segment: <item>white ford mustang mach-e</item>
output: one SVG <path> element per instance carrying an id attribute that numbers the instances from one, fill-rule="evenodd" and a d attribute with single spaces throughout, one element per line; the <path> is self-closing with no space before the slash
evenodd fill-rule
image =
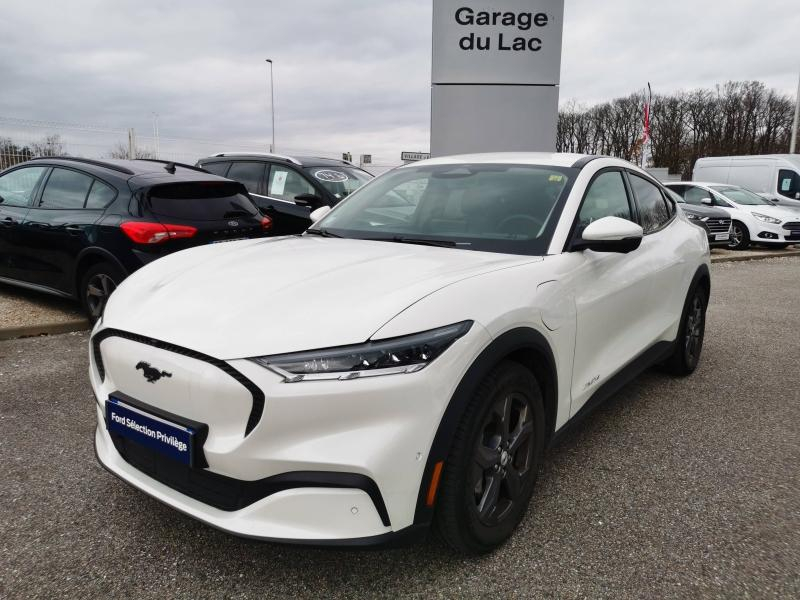
<path id="1" fill-rule="evenodd" d="M 659 363 L 681 376 L 694 371 L 701 352 L 710 287 L 708 246 L 705 233 L 690 223 L 657 182 L 635 166 L 618 159 L 567 154 L 499 153 L 438 158 L 396 169 L 365 185 L 299 236 L 231 242 L 190 249 L 156 261 L 128 278 L 116 291 L 92 334 L 90 376 L 97 402 L 96 450 L 100 463 L 123 480 L 180 511 L 228 532 L 262 539 L 316 544 L 375 545 L 418 539 L 433 526 L 451 547 L 466 553 L 488 552 L 511 535 L 529 503 L 544 448 L 572 422 L 648 366 Z"/>

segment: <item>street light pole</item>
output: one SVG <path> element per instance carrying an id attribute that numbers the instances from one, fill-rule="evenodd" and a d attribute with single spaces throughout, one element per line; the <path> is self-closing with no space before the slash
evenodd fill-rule
<path id="1" fill-rule="evenodd" d="M 160 158 L 159 138 L 159 134 L 158 121 L 159 115 L 154 112 L 152 113 L 153 119 L 154 145 L 155 149 L 155 157 L 156 159 Z"/>
<path id="2" fill-rule="evenodd" d="M 800 118 L 800 76 L 798 82 L 798 89 L 795 101 L 795 107 L 791 135 L 790 148 L 790 154 L 795 154 L 798 131 L 798 122 Z"/>
<path id="3" fill-rule="evenodd" d="M 271 108 L 272 130 L 272 143 L 270 147 L 270 152 L 275 152 L 275 118 L 274 95 L 273 70 L 273 61 L 270 59 L 266 59 L 266 62 L 269 63 L 270 73 L 270 86 Z"/>

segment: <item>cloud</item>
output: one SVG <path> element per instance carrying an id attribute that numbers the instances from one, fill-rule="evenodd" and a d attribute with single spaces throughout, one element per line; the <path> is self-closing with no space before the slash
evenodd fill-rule
<path id="1" fill-rule="evenodd" d="M 0 116 L 109 125 L 120 129 L 135 128 L 141 137 L 151 132 L 151 113 L 158 113 L 161 135 L 216 140 L 224 150 L 234 140 L 265 148 L 271 138 L 266 57 L 274 60 L 277 148 L 375 154 L 378 161 L 397 162 L 400 150 L 426 150 L 429 145 L 431 0 L 376 1 L 360 0 L 241 0 L 215 3 L 207 0 L 161 2 L 73 0 L 41 7 L 38 3 L 11 3 L 4 6 L 0 29 L 0 83 Z M 733 79 L 760 79 L 788 94 L 794 93 L 799 67 L 796 48 L 800 17 L 793 2 L 724 1 L 652 3 L 630 0 L 599 3 L 591 0 L 566 0 L 561 99 L 591 103 L 626 94 L 652 81 L 655 92 L 711 85 Z"/>

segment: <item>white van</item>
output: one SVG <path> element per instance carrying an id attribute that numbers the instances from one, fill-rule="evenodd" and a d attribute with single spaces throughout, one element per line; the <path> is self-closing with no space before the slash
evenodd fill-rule
<path id="1" fill-rule="evenodd" d="M 784 207 L 800 209 L 800 154 L 776 154 L 774 155 L 765 155 L 699 158 L 696 162 L 692 176 L 693 181 L 707 181 L 741 186 L 755 192 Z"/>

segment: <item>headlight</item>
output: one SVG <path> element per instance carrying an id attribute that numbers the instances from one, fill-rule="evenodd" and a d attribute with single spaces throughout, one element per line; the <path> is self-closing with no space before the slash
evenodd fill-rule
<path id="1" fill-rule="evenodd" d="M 284 354 L 258 357 L 249 359 L 284 377 L 285 382 L 338 379 L 346 380 L 362 377 L 415 372 L 422 369 L 438 357 L 455 341 L 467 333 L 473 322 L 464 321 L 455 324 L 411 335 L 354 345 Z"/>
<path id="2" fill-rule="evenodd" d="M 765 215 L 753 212 L 752 215 L 759 220 L 767 223 L 776 224 L 780 224 L 782 221 L 779 219 L 775 218 Z"/>
<path id="3" fill-rule="evenodd" d="M 699 218 L 697 215 L 690 213 L 687 212 L 685 213 L 688 219 L 693 220 L 699 220 Z"/>

